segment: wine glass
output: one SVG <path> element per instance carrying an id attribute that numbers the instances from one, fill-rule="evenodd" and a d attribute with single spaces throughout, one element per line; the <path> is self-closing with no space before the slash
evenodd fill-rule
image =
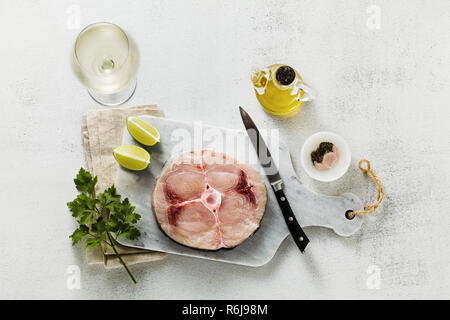
<path id="1" fill-rule="evenodd" d="M 94 100 L 101 104 L 109 106 L 119 105 L 129 100 L 135 91 L 137 82 L 136 76 L 139 60 L 137 47 L 134 41 L 118 26 L 114 24 L 106 22 L 100 22 L 89 25 L 81 31 L 76 40 L 72 56 L 72 67 L 77 77 L 87 88 L 89 93 Z"/>

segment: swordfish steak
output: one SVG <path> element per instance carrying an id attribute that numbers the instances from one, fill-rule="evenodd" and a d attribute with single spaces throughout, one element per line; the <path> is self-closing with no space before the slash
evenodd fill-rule
<path id="1" fill-rule="evenodd" d="M 204 150 L 184 153 L 166 163 L 153 189 L 152 200 L 153 211 L 160 227 L 167 236 L 179 243 L 194 248 L 209 250 L 217 250 L 223 248 L 232 248 L 240 244 L 258 229 L 264 212 L 267 198 L 265 184 L 259 173 L 247 164 L 239 163 L 233 158 L 225 154 L 210 150 Z"/>

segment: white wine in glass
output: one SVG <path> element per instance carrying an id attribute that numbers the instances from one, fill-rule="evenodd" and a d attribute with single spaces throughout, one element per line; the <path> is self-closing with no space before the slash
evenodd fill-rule
<path id="1" fill-rule="evenodd" d="M 83 29 L 78 36 L 75 43 L 72 58 L 72 66 L 75 73 L 79 79 L 87 88 L 89 93 L 94 100 L 104 105 L 112 106 L 121 104 L 130 99 L 134 92 L 136 87 L 136 76 L 139 60 L 138 51 L 135 43 L 119 26 L 106 22 L 92 24 Z"/>

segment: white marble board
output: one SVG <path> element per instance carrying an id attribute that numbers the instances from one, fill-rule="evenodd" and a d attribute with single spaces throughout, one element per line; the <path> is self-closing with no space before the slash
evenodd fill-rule
<path id="1" fill-rule="evenodd" d="M 161 136 L 161 142 L 153 147 L 144 147 L 151 153 L 151 164 L 146 170 L 138 172 L 120 168 L 117 175 L 115 184 L 119 193 L 131 201 L 142 216 L 138 226 L 142 233 L 141 237 L 134 241 L 119 239 L 121 244 L 129 246 L 244 265 L 251 266 L 260 266 L 270 261 L 281 243 L 289 233 L 273 192 L 266 178 L 267 194 L 267 206 L 259 229 L 243 243 L 235 248 L 215 251 L 206 251 L 189 248 L 181 245 L 168 238 L 159 228 L 151 208 L 151 192 L 165 162 L 171 157 L 181 152 L 202 149 L 214 149 L 228 154 L 243 162 L 247 162 L 264 175 L 252 146 L 245 131 L 220 128 L 194 123 L 183 122 L 159 117 L 139 116 L 159 129 Z M 272 131 L 269 139 L 265 139 L 275 159 L 284 182 L 286 195 L 299 222 L 304 227 L 319 226 L 329 228 L 340 236 L 350 236 L 361 227 L 362 218 L 358 216 L 349 221 L 345 216 L 346 210 L 357 210 L 363 208 L 359 198 L 353 194 L 347 193 L 338 197 L 321 195 L 308 190 L 298 179 L 293 169 L 289 152 L 284 144 L 278 139 L 277 131 Z M 122 144 L 139 145 L 125 129 Z M 306 250 L 313 250 L 314 244 L 312 241 Z M 260 129 L 263 136 L 265 131 Z"/>

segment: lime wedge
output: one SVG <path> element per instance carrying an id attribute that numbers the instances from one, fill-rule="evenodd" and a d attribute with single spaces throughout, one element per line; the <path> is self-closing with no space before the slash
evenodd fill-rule
<path id="1" fill-rule="evenodd" d="M 113 150 L 113 154 L 117 162 L 122 166 L 128 169 L 136 171 L 142 170 L 146 168 L 150 163 L 150 154 L 144 149 L 140 147 L 131 145 L 123 145 L 118 147 Z"/>
<path id="2" fill-rule="evenodd" d="M 159 142 L 160 142 L 160 134 L 157 129 L 152 126 L 152 125 L 141 119 L 136 117 L 127 117 L 127 128 L 132 137 L 137 141 L 142 144 L 148 146 L 152 146 Z"/>

